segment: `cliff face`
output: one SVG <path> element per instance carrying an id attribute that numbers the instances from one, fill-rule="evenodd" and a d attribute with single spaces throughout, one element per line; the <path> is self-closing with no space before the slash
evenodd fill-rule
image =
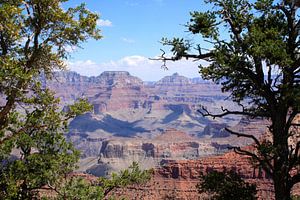
<path id="1" fill-rule="evenodd" d="M 183 76 L 181 76 L 177 73 L 175 73 L 171 76 L 167 76 L 163 78 L 154 84 L 157 86 L 162 87 L 168 87 L 181 86 L 185 86 L 185 87 L 191 84 L 192 83 L 191 80 Z"/>
<path id="2" fill-rule="evenodd" d="M 199 176 L 201 173 L 205 174 L 210 172 L 213 170 L 221 171 L 228 170 L 226 171 L 232 170 L 239 174 L 245 181 L 256 184 L 257 186 L 258 194 L 257 192 L 258 199 L 265 200 L 270 200 L 274 199 L 274 190 L 272 181 L 268 175 L 262 170 L 258 168 L 253 168 L 248 157 L 238 155 L 232 152 L 230 152 L 220 156 L 208 157 L 197 160 L 177 161 L 165 160 L 163 166 L 156 169 L 151 182 L 143 186 L 131 186 L 124 190 L 118 190 L 118 195 L 127 197 L 130 199 L 142 199 L 146 200 L 151 199 L 161 200 L 166 199 L 178 199 L 182 200 L 197 199 L 202 199 L 207 195 L 203 194 L 199 194 L 196 187 L 199 181 Z M 300 194 L 300 183 L 293 188 L 293 194 Z"/>
<path id="3" fill-rule="evenodd" d="M 140 79 L 131 75 L 127 72 L 123 71 L 107 71 L 95 77 L 90 77 L 82 76 L 74 72 L 55 72 L 52 80 L 48 80 L 44 77 L 41 78 L 42 82 L 45 86 L 49 87 L 55 91 L 58 97 L 64 97 L 63 101 L 69 102 L 83 96 L 89 98 L 93 104 L 105 103 L 110 100 L 112 101 L 121 97 L 126 101 L 128 98 L 134 101 L 141 101 L 143 106 L 153 103 L 156 101 L 166 100 L 169 102 L 160 102 L 164 104 L 180 103 L 193 104 L 199 103 L 203 101 L 212 102 L 216 100 L 224 99 L 228 95 L 220 92 L 220 87 L 208 82 L 193 82 L 188 78 L 181 76 L 176 73 L 171 76 L 167 76 L 152 84 L 146 84 Z M 118 109 L 138 108 L 135 102 L 123 107 L 119 107 Z M 111 111 L 108 107 L 107 111 Z"/>
<path id="4" fill-rule="evenodd" d="M 133 138 L 115 137 L 102 141 L 102 145 L 99 149 L 99 157 L 98 162 L 86 169 L 90 173 L 99 176 L 103 174 L 109 174 L 113 171 L 118 171 L 126 168 L 134 161 L 138 162 L 142 169 L 154 168 L 158 166 L 164 166 L 174 160 L 178 161 L 197 160 L 200 158 L 209 157 L 222 154 L 228 151 L 228 147 L 242 144 L 236 136 L 231 136 L 227 139 L 221 138 L 201 138 L 193 137 L 184 132 L 173 129 L 170 129 L 153 138 Z M 99 173 L 100 169 L 103 169 L 100 175 Z M 174 173 L 169 172 L 172 176 L 174 176 Z M 248 144 L 252 144 L 250 140 Z M 190 176 L 198 176 L 196 174 Z M 167 176 L 169 179 L 171 176 Z"/>
<path id="5" fill-rule="evenodd" d="M 102 141 L 110 138 L 116 136 L 152 138 L 160 134 L 165 130 L 172 128 L 186 132 L 191 135 L 202 137 L 205 127 L 213 122 L 210 119 L 202 117 L 197 111 L 200 105 L 206 106 L 211 112 L 220 112 L 220 106 L 234 109 L 236 107 L 230 101 L 226 100 L 227 94 L 221 93 L 220 87 L 209 82 L 191 80 L 185 77 L 175 74 L 166 77 L 154 83 L 145 83 L 137 77 L 131 76 L 128 72 L 120 71 L 107 71 L 98 76 L 92 77 L 82 76 L 74 72 L 55 72 L 52 80 L 48 80 L 44 77 L 41 78 L 43 85 L 50 88 L 55 91 L 57 97 L 61 98 L 62 106 L 66 106 L 79 98 L 87 98 L 94 108 L 93 113 L 78 117 L 73 120 L 70 125 L 70 131 L 67 136 L 69 140 L 73 141 L 79 149 L 83 152 L 82 156 L 98 156 Z M 238 122 L 239 118 L 228 118 L 218 122 L 212 126 L 219 127 L 218 124 L 225 124 L 234 125 Z M 223 134 L 219 135 L 214 132 L 210 133 L 206 131 L 205 136 L 207 138 L 223 136 L 228 136 Z"/>
<path id="6" fill-rule="evenodd" d="M 230 101 L 224 100 L 228 94 L 221 93 L 220 87 L 208 82 L 196 82 L 182 76 L 175 74 L 166 77 L 152 84 L 146 84 L 138 78 L 130 75 L 128 72 L 120 71 L 107 71 L 96 77 L 89 77 L 81 76 L 74 72 L 56 72 L 52 80 L 42 79 L 43 84 L 55 91 L 57 97 L 60 97 L 64 106 L 73 102 L 79 98 L 87 98 L 94 107 L 94 115 L 100 115 L 108 113 L 114 118 L 118 120 L 138 123 L 142 125 L 145 129 L 149 130 L 149 124 L 155 124 L 154 127 L 163 127 L 167 124 L 172 128 L 176 128 L 184 131 L 188 128 L 192 134 L 199 134 L 210 121 L 201 117 L 197 111 L 200 105 L 205 106 L 213 112 L 218 111 L 222 105 L 231 108 L 235 107 Z M 237 122 L 237 119 L 225 119 L 224 122 L 233 124 Z"/>
<path id="7" fill-rule="evenodd" d="M 99 156 L 98 163 L 86 170 L 91 173 L 98 176 L 99 168 L 103 169 L 105 166 L 109 166 L 104 174 L 110 174 L 111 171 L 118 171 L 126 168 L 134 161 L 138 162 L 143 169 L 153 168 L 161 165 L 164 159 L 181 160 L 192 159 L 196 159 L 200 157 L 216 154 L 220 153 L 220 149 L 213 143 L 209 140 L 202 140 L 195 137 L 192 137 L 183 132 L 171 129 L 152 139 L 133 138 L 129 139 L 128 138 L 116 137 L 103 141 L 100 149 L 99 150 Z"/>
<path id="8" fill-rule="evenodd" d="M 94 113 L 97 114 L 104 112 L 115 111 L 127 108 L 137 109 L 143 106 L 147 95 L 144 90 L 143 82 L 139 78 L 131 76 L 128 72 L 104 72 L 96 79 L 98 80 L 97 84 L 85 92 L 84 95 L 88 97 L 89 101 L 94 105 Z"/>
<path id="9" fill-rule="evenodd" d="M 209 82 L 198 79 L 191 80 L 185 77 L 175 74 L 166 77 L 157 82 L 146 84 L 138 78 L 132 76 L 127 72 L 105 72 L 96 77 L 85 77 L 73 72 L 54 73 L 54 79 L 50 81 L 43 78 L 42 83 L 56 92 L 56 96 L 62 98 L 63 107 L 81 97 L 87 98 L 94 107 L 94 112 L 75 118 L 70 125 L 70 132 L 66 135 L 82 153 L 82 170 L 102 176 L 108 175 L 110 171 L 116 171 L 126 168 L 134 161 L 139 162 L 142 168 L 156 168 L 153 180 L 147 185 L 143 187 L 132 186 L 125 191 L 117 191 L 131 199 L 195 199 L 202 198 L 204 194 L 198 194 L 196 188 L 200 173 L 207 173 L 213 170 L 234 170 L 248 181 L 258 183 L 259 195 L 261 199 L 273 199 L 273 187 L 268 175 L 261 170 L 252 168 L 247 158 L 228 153 L 222 156 L 214 156 L 224 152 L 228 146 L 244 146 L 253 142 L 228 135 L 223 129 L 228 126 L 235 130 L 254 135 L 258 137 L 266 131 L 267 121 L 232 118 L 216 121 L 202 117 L 197 111 L 200 105 L 205 106 L 211 113 L 221 113 L 220 106 L 233 110 L 239 109 L 229 100 L 225 100 L 228 94 L 221 93 L 220 87 Z"/>

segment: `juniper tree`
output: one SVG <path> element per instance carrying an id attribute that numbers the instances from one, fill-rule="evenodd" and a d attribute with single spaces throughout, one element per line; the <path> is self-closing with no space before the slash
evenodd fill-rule
<path id="1" fill-rule="evenodd" d="M 257 192 L 255 184 L 248 183 L 243 180 L 236 172 L 232 171 L 227 172 L 225 171 L 223 172 L 213 171 L 205 175 L 201 175 L 200 180 L 201 181 L 197 184 L 197 188 L 200 193 L 205 192 L 209 194 L 212 199 L 217 200 L 227 200 L 231 199 L 240 200 L 256 200 L 256 194 Z"/>
<path id="2" fill-rule="evenodd" d="M 69 143 L 65 139 L 63 134 L 67 131 L 68 120 L 84 112 L 89 111 L 92 107 L 82 100 L 70 106 L 68 112 L 62 112 L 59 104 L 59 100 L 55 98 L 53 93 L 44 87 L 39 80 L 40 75 L 45 74 L 49 79 L 54 69 L 64 69 L 65 61 L 68 57 L 68 48 L 78 46 L 89 38 L 101 39 L 100 31 L 96 26 L 98 15 L 90 11 L 82 4 L 73 8 L 66 8 L 62 7 L 67 0 L 0 0 L 0 108 L 0 199 L 32 199 L 41 186 L 57 182 L 61 177 L 74 169 L 80 153 Z"/>
<path id="3" fill-rule="evenodd" d="M 222 113 L 212 113 L 204 107 L 200 111 L 204 116 L 219 117 L 230 115 L 239 115 L 254 118 L 266 119 L 270 121 L 269 131 L 272 137 L 263 141 L 252 135 L 227 129 L 231 133 L 240 137 L 245 137 L 253 140 L 255 147 L 255 151 L 248 151 L 239 147 L 233 149 L 238 153 L 250 156 L 273 178 L 276 200 L 283 200 L 291 199 L 290 191 L 295 184 L 300 182 L 300 174 L 299 170 L 300 158 L 299 123 L 296 118 L 300 110 L 300 54 L 299 50 L 300 44 L 299 35 L 300 25 L 298 5 L 299 1 L 285 1 L 257 0 L 256 2 L 244 0 L 208 0 L 204 2 L 211 4 L 212 11 L 200 12 L 191 12 L 191 20 L 185 25 L 192 34 L 199 35 L 210 44 L 208 49 L 201 48 L 201 44 L 195 45 L 190 41 L 183 38 L 165 39 L 161 41 L 165 45 L 170 45 L 173 56 L 167 58 L 164 52 L 159 59 L 163 61 L 165 66 L 165 61 L 174 61 L 185 59 L 205 60 L 209 62 L 208 66 L 199 66 L 202 77 L 222 85 L 222 91 L 231 93 L 230 97 L 241 106 L 241 110 L 230 110 L 223 108 Z"/>

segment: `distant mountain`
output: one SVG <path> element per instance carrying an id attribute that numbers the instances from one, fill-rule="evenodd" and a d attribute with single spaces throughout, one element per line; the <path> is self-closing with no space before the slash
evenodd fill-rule
<path id="1" fill-rule="evenodd" d="M 200 77 L 194 77 L 196 78 L 191 78 L 190 81 L 195 84 L 208 83 L 213 83 L 211 81 L 205 80 Z"/>
<path id="2" fill-rule="evenodd" d="M 191 84 L 190 78 L 189 80 L 187 77 L 182 76 L 177 73 L 172 74 L 174 75 L 168 76 L 167 76 L 163 78 L 157 82 L 156 81 L 155 85 L 160 86 L 186 86 Z"/>
<path id="3" fill-rule="evenodd" d="M 76 118 L 71 122 L 68 138 L 74 142 L 78 148 L 82 150 L 85 156 L 94 156 L 98 154 L 102 140 L 113 137 L 138 137 L 151 138 L 170 128 L 185 132 L 193 136 L 217 137 L 216 128 L 223 126 L 214 125 L 214 129 L 204 128 L 213 123 L 210 119 L 202 117 L 197 111 L 200 105 L 206 106 L 211 112 L 220 112 L 220 107 L 223 106 L 235 110 L 235 106 L 231 101 L 227 100 L 228 94 L 221 92 L 220 86 L 198 79 L 190 79 L 176 73 L 170 76 L 167 76 L 156 82 L 146 83 L 124 71 L 108 71 L 104 72 L 98 76 L 92 77 L 82 76 L 74 72 L 67 72 L 55 72 L 52 80 L 42 79 L 43 84 L 55 91 L 57 97 L 61 98 L 62 106 L 66 106 L 79 98 L 86 97 L 94 107 L 93 112 Z M 238 122 L 239 118 L 227 118 L 216 123 L 233 125 Z M 211 132 L 208 130 L 215 130 Z"/>
<path id="4" fill-rule="evenodd" d="M 251 141 L 231 136 L 225 131 L 224 127 L 230 127 L 234 130 L 242 130 L 258 136 L 263 133 L 265 127 L 260 120 L 248 124 L 248 119 L 241 119 L 236 116 L 223 119 L 214 119 L 203 117 L 198 111 L 200 105 L 204 106 L 212 113 L 222 113 L 221 106 L 233 110 L 239 109 L 228 98 L 228 93 L 221 93 L 221 87 L 209 81 L 205 81 L 200 78 L 189 79 L 176 73 L 171 76 L 167 76 L 156 82 L 145 82 L 125 71 L 107 71 L 97 76 L 90 77 L 82 76 L 77 73 L 65 71 L 67 72 L 55 72 L 51 81 L 41 76 L 41 81 L 45 87 L 52 89 L 61 100 L 61 106 L 64 107 L 82 97 L 87 98 L 94 108 L 93 112 L 79 116 L 70 122 L 69 131 L 65 136 L 81 151 L 80 170 L 99 175 L 106 175 L 113 171 L 117 171 L 128 167 L 132 161 L 137 161 L 142 168 L 157 167 L 169 160 L 197 159 L 206 156 L 223 153 L 229 145 L 249 145 Z"/>

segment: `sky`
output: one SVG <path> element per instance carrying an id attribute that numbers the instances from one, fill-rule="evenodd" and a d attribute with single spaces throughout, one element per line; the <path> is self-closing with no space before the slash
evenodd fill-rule
<path id="1" fill-rule="evenodd" d="M 89 40 L 80 46 L 83 48 L 70 48 L 71 57 L 68 61 L 68 69 L 80 73 L 81 75 L 94 76 L 100 75 L 104 71 L 128 71 L 132 75 L 136 76 L 146 81 L 156 81 L 167 75 L 170 75 L 176 72 L 180 74 L 191 78 L 200 76 L 198 72 L 198 68 L 199 62 L 191 61 L 168 62 L 168 70 L 161 69 L 162 63 L 148 59 L 153 58 L 161 54 L 160 48 L 164 48 L 160 42 L 162 37 L 172 38 L 175 37 L 183 37 L 194 40 L 198 40 L 198 36 L 193 35 L 187 32 L 187 28 L 183 25 L 189 21 L 190 17 L 189 12 L 197 10 L 203 11 L 208 9 L 203 0 L 84 0 L 70 0 L 65 7 L 78 5 L 83 2 L 86 3 L 88 9 L 101 15 L 97 23 L 102 32 L 103 39 L 97 41 L 93 40 Z"/>

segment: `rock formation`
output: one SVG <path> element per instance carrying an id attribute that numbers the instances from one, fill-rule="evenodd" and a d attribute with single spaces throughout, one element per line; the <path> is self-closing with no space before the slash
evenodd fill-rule
<path id="1" fill-rule="evenodd" d="M 188 200 L 193 199 L 202 199 L 206 194 L 199 194 L 196 187 L 199 182 L 199 177 L 201 173 L 205 174 L 210 172 L 213 170 L 221 171 L 232 170 L 239 174 L 242 178 L 248 182 L 257 184 L 258 194 L 257 192 L 258 199 L 265 200 L 270 200 L 274 199 L 274 190 L 272 181 L 268 175 L 261 168 L 255 168 L 252 166 L 248 157 L 238 155 L 232 152 L 230 152 L 223 155 L 203 158 L 198 160 L 188 160 L 184 161 L 166 160 L 162 166 L 156 169 L 152 180 L 144 186 L 133 186 L 129 187 L 124 190 L 119 190 L 115 193 L 119 196 L 123 196 L 132 199 L 139 199 L 148 200 L 153 199 L 157 200 L 172 199 Z M 300 183 L 293 188 L 293 194 L 300 194 Z"/>
<path id="2" fill-rule="evenodd" d="M 67 135 L 68 139 L 74 142 L 77 148 L 82 151 L 82 157 L 98 156 L 103 141 L 115 136 L 132 137 L 153 138 L 160 134 L 166 130 L 172 128 L 188 133 L 189 135 L 202 137 L 205 127 L 210 124 L 210 127 L 219 127 L 225 123 L 230 125 L 234 125 L 238 122 L 239 118 L 230 118 L 212 123 L 211 119 L 203 118 L 197 111 L 200 104 L 205 106 L 213 112 L 219 112 L 222 105 L 226 107 L 233 108 L 237 107 L 228 100 L 225 100 L 228 94 L 225 94 L 220 91 L 220 87 L 210 82 L 189 79 L 176 73 L 151 84 L 145 83 L 137 77 L 131 76 L 128 72 L 120 71 L 107 71 L 98 76 L 92 77 L 82 76 L 74 72 L 55 72 L 51 81 L 41 76 L 41 81 L 44 86 L 52 89 L 61 100 L 62 106 L 66 106 L 79 98 L 87 98 L 94 107 L 94 112 L 78 117 L 71 122 L 70 127 L 70 131 Z M 205 136 L 209 138 L 211 137 L 228 136 L 223 134 L 219 135 L 214 132 Z"/>
<path id="3" fill-rule="evenodd" d="M 183 132 L 172 129 L 170 129 L 154 138 L 147 139 L 139 138 L 131 138 L 131 139 L 120 137 L 116 137 L 109 139 L 103 141 L 99 152 L 100 156 L 98 162 L 86 169 L 90 173 L 99 176 L 109 174 L 113 171 L 118 171 L 126 168 L 134 161 L 138 162 L 143 169 L 155 168 L 163 163 L 165 159 L 179 160 L 196 159 L 200 157 L 222 153 L 219 146 L 217 146 L 210 140 L 205 140 L 193 137 Z M 105 166 L 108 167 L 105 171 Z M 222 149 L 226 151 L 228 149 Z M 99 174 L 100 170 L 102 174 Z"/>
<path id="4" fill-rule="evenodd" d="M 272 182 L 267 174 L 259 168 L 253 168 L 247 157 L 241 157 L 230 152 L 224 154 L 229 146 L 246 146 L 253 142 L 248 140 L 229 135 L 223 128 L 230 127 L 234 130 L 252 134 L 259 138 L 265 131 L 268 122 L 260 120 L 234 117 L 216 121 L 208 118 L 203 118 L 197 111 L 200 105 L 204 106 L 212 113 L 222 113 L 221 106 L 233 110 L 240 109 L 229 100 L 225 100 L 229 94 L 222 93 L 219 86 L 199 78 L 191 79 L 175 74 L 163 78 L 156 82 L 146 83 L 136 77 L 131 76 L 128 72 L 114 72 L 110 71 L 95 77 L 85 77 L 73 72 L 56 72 L 52 80 L 41 78 L 43 85 L 52 89 L 56 92 L 56 96 L 61 98 L 63 107 L 79 98 L 87 98 L 94 107 L 94 111 L 73 120 L 70 125 L 70 131 L 67 136 L 83 154 L 80 164 L 80 170 L 106 177 L 111 172 L 126 168 L 134 161 L 139 162 L 142 168 L 156 168 L 153 180 L 144 186 L 132 186 L 124 190 L 119 190 L 116 194 L 126 196 L 130 199 L 200 199 L 204 194 L 198 194 L 196 187 L 200 174 L 209 172 L 213 170 L 234 170 L 247 181 L 257 183 L 259 191 L 259 199 L 274 199 Z M 294 192 L 300 192 L 299 185 Z"/>

